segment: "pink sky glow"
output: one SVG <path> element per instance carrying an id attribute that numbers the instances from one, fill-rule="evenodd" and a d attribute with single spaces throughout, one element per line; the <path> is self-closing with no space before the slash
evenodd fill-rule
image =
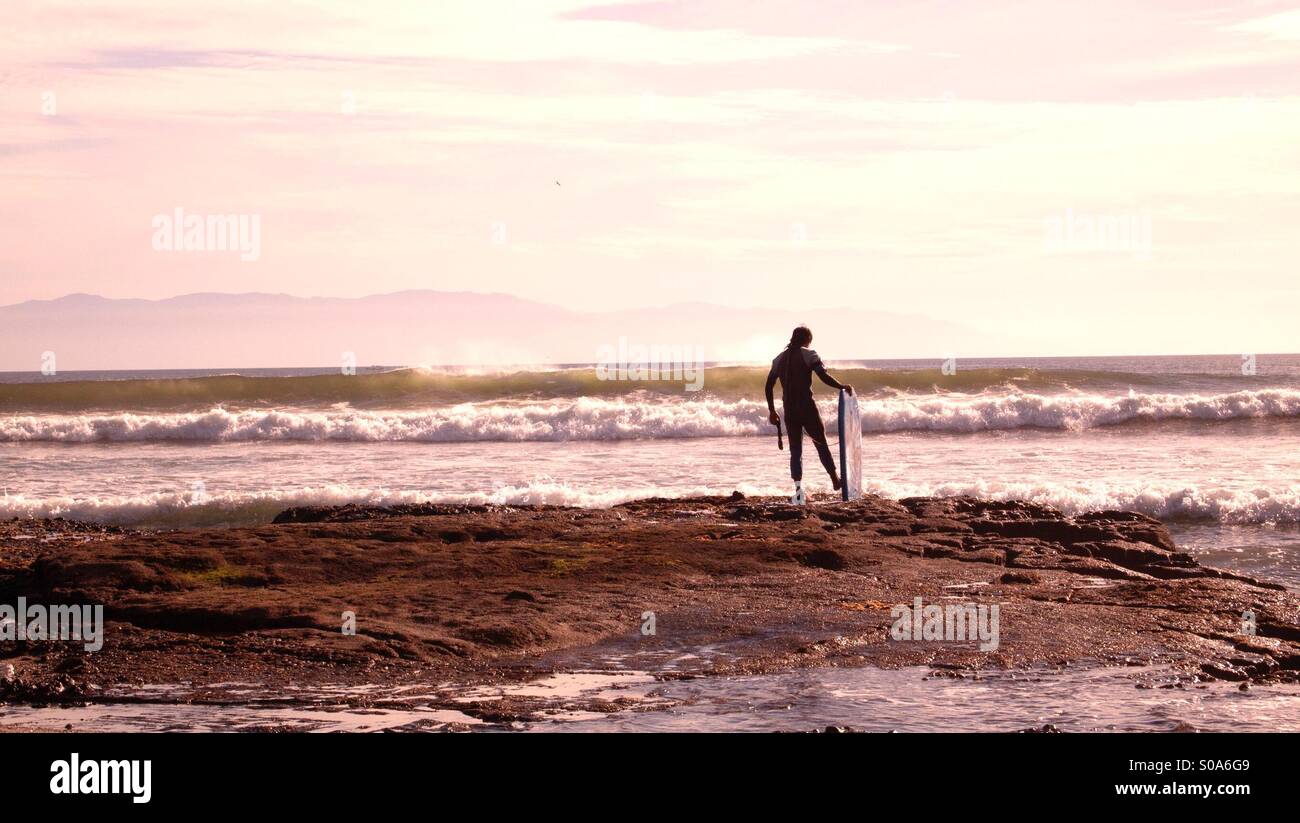
<path id="1" fill-rule="evenodd" d="M 753 2 L 375 2 L 177 3 L 163 0 L 46 2 L 6 0 L 0 29 L 0 305 L 79 292 L 152 299 L 194 292 L 267 292 L 344 297 L 410 289 L 499 291 L 585 311 L 704 301 L 739 306 L 870 309 L 925 316 L 991 333 L 1013 330 L 1040 354 L 1296 351 L 1300 344 L 1300 7 L 1274 2 Z M 193 214 L 259 215 L 260 254 L 157 251 L 150 221 L 179 207 Z M 1121 237 L 1053 235 L 1053 227 L 1102 224 L 1135 228 Z"/>

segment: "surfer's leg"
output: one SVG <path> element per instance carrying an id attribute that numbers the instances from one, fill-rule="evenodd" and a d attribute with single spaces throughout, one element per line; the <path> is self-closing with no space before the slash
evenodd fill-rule
<path id="1" fill-rule="evenodd" d="M 823 424 L 819 414 L 814 409 L 803 424 L 815 446 L 822 464 L 835 483 L 838 488 L 838 479 L 837 468 L 826 440 L 826 436 Z"/>
<path id="2" fill-rule="evenodd" d="M 802 478 L 802 455 L 803 429 L 800 420 L 796 417 L 792 417 L 786 414 L 787 435 L 789 440 L 790 469 L 792 479 L 798 484 Z"/>

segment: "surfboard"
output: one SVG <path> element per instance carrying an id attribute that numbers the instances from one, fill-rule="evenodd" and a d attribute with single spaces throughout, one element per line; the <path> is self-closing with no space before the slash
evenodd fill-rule
<path id="1" fill-rule="evenodd" d="M 861 497 L 862 472 L 861 467 L 861 420 L 857 397 L 841 389 L 839 397 L 838 426 L 840 460 L 842 487 L 841 491 L 843 500 L 848 501 Z"/>

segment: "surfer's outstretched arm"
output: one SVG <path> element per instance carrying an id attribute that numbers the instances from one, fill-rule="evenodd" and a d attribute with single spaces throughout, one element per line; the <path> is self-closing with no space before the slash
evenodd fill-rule
<path id="1" fill-rule="evenodd" d="M 766 381 L 765 388 L 765 392 L 770 418 L 776 418 L 776 412 L 774 404 L 774 387 L 777 380 L 777 366 L 775 361 L 774 361 Z"/>

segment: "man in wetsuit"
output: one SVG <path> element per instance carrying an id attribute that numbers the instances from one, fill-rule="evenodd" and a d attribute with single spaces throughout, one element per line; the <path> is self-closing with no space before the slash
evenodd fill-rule
<path id="1" fill-rule="evenodd" d="M 795 494 L 791 501 L 802 504 L 806 498 L 801 484 L 802 474 L 802 433 L 807 432 L 814 444 L 822 464 L 830 476 L 834 490 L 840 489 L 841 483 L 826 438 L 825 430 L 812 394 L 811 382 L 814 372 L 825 385 L 852 393 L 852 387 L 839 382 L 829 375 L 817 353 L 809 348 L 813 338 L 812 332 L 806 326 L 798 326 L 793 332 L 787 348 L 774 359 L 766 383 L 765 390 L 771 424 L 780 426 L 781 418 L 775 410 L 773 392 L 775 383 L 779 379 L 782 386 L 782 403 L 790 444 L 791 477 L 795 482 Z"/>

